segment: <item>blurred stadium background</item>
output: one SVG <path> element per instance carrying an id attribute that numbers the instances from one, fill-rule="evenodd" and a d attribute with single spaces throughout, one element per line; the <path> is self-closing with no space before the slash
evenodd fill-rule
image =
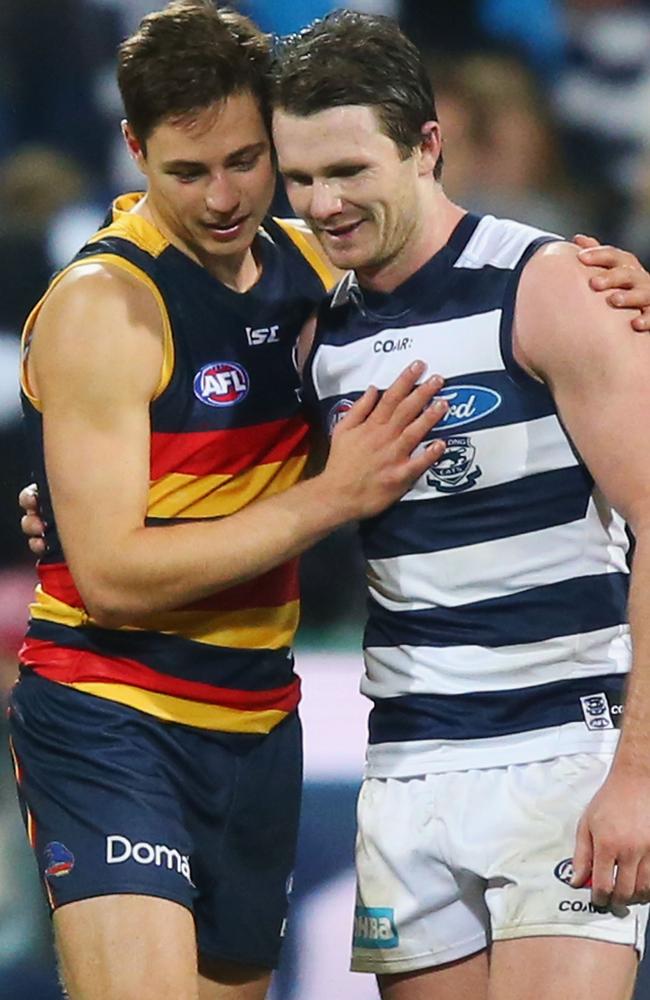
<path id="1" fill-rule="evenodd" d="M 650 0 L 363 0 L 345 5 L 319 0 L 243 0 L 232 5 L 253 16 L 265 30 L 285 34 L 340 5 L 394 15 L 428 57 L 445 139 L 444 185 L 450 195 L 471 209 L 509 216 L 568 235 L 582 230 L 625 246 L 650 265 Z M 121 108 L 112 70 L 115 47 L 146 12 L 164 5 L 150 0 L 2 0 L 0 11 L 0 449 L 0 697 L 5 697 L 15 675 L 15 658 L 33 582 L 33 566 L 17 528 L 16 492 L 30 477 L 22 443 L 16 377 L 20 326 L 53 271 L 66 261 L 101 220 L 108 202 L 118 191 L 137 188 L 140 182 L 123 150 L 119 130 Z M 357 692 L 363 600 L 359 553 L 351 530 L 323 542 L 304 564 L 305 609 L 297 662 L 304 677 L 307 771 L 302 835 L 286 954 L 274 987 L 274 1000 L 369 1000 L 378 996 L 372 978 L 346 973 L 353 886 L 351 863 L 355 798 L 362 762 L 366 708 Z M 18 816 L 7 753 L 0 753 L 0 999 L 55 1000 L 61 996 L 56 984 L 46 910 Z M 650 1000 L 650 965 L 637 988 L 637 1000 Z M 6 744 L 2 712 L 0 738 Z"/>

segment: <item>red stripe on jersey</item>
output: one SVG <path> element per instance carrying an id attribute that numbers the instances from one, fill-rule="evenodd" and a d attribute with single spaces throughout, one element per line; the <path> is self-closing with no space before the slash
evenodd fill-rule
<path id="1" fill-rule="evenodd" d="M 248 427 L 206 432 L 165 433 L 153 431 L 151 435 L 151 479 L 155 481 L 170 473 L 178 473 L 197 476 L 214 474 L 235 475 L 262 464 L 284 461 L 291 457 L 307 453 L 309 429 L 301 415 L 290 418 L 264 423 Z"/>
<path id="2" fill-rule="evenodd" d="M 175 610 L 235 611 L 256 608 L 281 606 L 299 598 L 300 585 L 299 580 L 299 558 L 287 562 L 263 575 L 252 580 L 216 593 L 200 601 L 190 603 Z M 42 588 L 49 595 L 74 608 L 83 608 L 84 605 L 66 563 L 38 565 L 38 573 Z"/>
<path id="3" fill-rule="evenodd" d="M 189 604 L 177 610 L 233 611 L 280 606 L 298 599 L 300 592 L 299 569 L 299 559 L 296 558 L 252 580 L 214 594 L 200 601 Z"/>
<path id="4" fill-rule="evenodd" d="M 259 691 L 246 691 L 218 687 L 202 682 L 184 680 L 159 673 L 133 660 L 98 655 L 87 651 L 67 649 L 45 640 L 26 639 L 19 653 L 20 662 L 48 679 L 68 684 L 100 682 L 126 684 L 133 687 L 182 698 L 242 710 L 277 710 L 292 712 L 300 701 L 300 681 L 297 677 L 292 683 L 283 687 Z"/>
<path id="5" fill-rule="evenodd" d="M 84 604 L 66 564 L 62 563 L 43 564 L 39 563 L 37 567 L 38 576 L 44 592 L 73 608 L 83 608 Z"/>

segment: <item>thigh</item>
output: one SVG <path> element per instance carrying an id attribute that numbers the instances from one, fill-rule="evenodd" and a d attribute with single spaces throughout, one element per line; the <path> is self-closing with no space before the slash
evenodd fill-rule
<path id="1" fill-rule="evenodd" d="M 265 1000 L 270 983 L 271 975 L 270 970 L 223 961 L 199 960 L 199 1000 Z"/>
<path id="2" fill-rule="evenodd" d="M 541 937 L 497 942 L 492 948 L 488 1000 L 565 1000 L 569 997 L 573 1000 L 632 1000 L 639 957 L 633 947 L 608 942 L 564 937 L 548 938 Z"/>
<path id="3" fill-rule="evenodd" d="M 21 806 L 49 904 L 52 909 L 81 900 L 119 894 L 161 897 L 191 909 L 195 890 L 190 865 L 192 843 L 184 823 L 183 810 L 168 773 L 175 749 L 165 725 L 132 709 L 77 691 L 29 674 L 15 687 L 10 706 L 10 727 Z"/>
<path id="4" fill-rule="evenodd" d="M 155 897 L 119 895 L 101 897 L 70 903 L 57 909 L 54 915 L 54 928 L 62 978 L 70 1000 L 181 1000 L 199 1000 L 194 923 L 190 912 L 176 903 Z"/>
<path id="5" fill-rule="evenodd" d="M 486 1000 L 488 987 L 488 953 L 484 951 L 479 954 L 438 967 L 399 975 L 379 977 L 379 984 L 382 1000 L 451 1000 Z M 536 1000 L 543 995 L 538 994 Z"/>
<path id="6" fill-rule="evenodd" d="M 483 898 L 484 882 L 468 870 L 450 867 L 445 824 L 438 820 L 441 801 L 449 797 L 449 779 L 443 775 L 428 775 L 424 777 L 405 779 L 369 779 L 364 782 L 359 798 L 356 854 L 358 895 L 355 913 L 352 970 L 375 973 L 380 976 L 398 975 L 436 966 L 447 966 L 485 949 L 488 942 L 488 915 Z"/>
<path id="7" fill-rule="evenodd" d="M 588 754 L 578 754 L 530 764 L 505 768 L 488 775 L 491 805 L 498 819 L 492 826 L 488 867 L 485 873 L 488 881 L 486 899 L 491 915 L 493 940 L 497 942 L 533 937 L 573 937 L 631 946 L 642 952 L 648 906 L 635 906 L 613 910 L 598 910 L 592 905 L 590 888 L 575 889 L 570 885 L 576 829 L 582 812 L 606 777 L 610 763 L 610 757 Z"/>
<path id="8" fill-rule="evenodd" d="M 197 788 L 189 823 L 196 846 L 193 869 L 200 889 L 195 904 L 198 944 L 202 962 L 216 961 L 247 967 L 256 974 L 276 968 L 286 926 L 296 847 L 302 783 L 302 735 L 298 715 L 291 715 L 269 734 L 252 740 L 223 741 L 209 736 L 205 738 L 201 769 L 207 779 Z M 229 747 L 230 765 L 233 770 L 232 790 L 227 811 L 223 812 L 217 791 L 225 744 Z M 221 831 L 215 841 L 215 830 Z"/>

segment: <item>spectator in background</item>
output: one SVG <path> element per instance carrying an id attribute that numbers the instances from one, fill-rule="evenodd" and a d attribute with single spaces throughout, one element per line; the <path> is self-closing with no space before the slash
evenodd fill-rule
<path id="1" fill-rule="evenodd" d="M 16 144 L 43 142 L 73 156 L 101 181 L 105 179 L 108 138 L 101 103 L 101 83 L 107 67 L 112 65 L 113 55 L 121 34 L 119 17 L 113 6 L 100 0 L 2 0 L 2 51 L 4 71 L 8 79 L 9 97 L 12 109 L 10 125 L 13 140 Z"/>
<path id="2" fill-rule="evenodd" d="M 493 212 L 497 215 L 516 218 L 538 227 L 567 235 L 593 228 L 593 216 L 586 201 L 570 189 L 556 132 L 547 106 L 530 71 L 514 56 L 474 54 L 442 69 L 434 62 L 431 71 L 438 99 L 440 117 L 445 129 L 445 155 L 446 187 L 452 198 L 466 204 L 477 213 Z"/>
<path id="3" fill-rule="evenodd" d="M 554 112 L 560 126 L 568 165 L 583 189 L 588 186 L 600 206 L 600 228 L 611 238 L 621 238 L 619 219 L 634 202 L 639 169 L 650 146 L 650 117 L 647 111 L 650 98 L 650 5 L 638 0 L 527 0 L 525 5 L 514 0 L 480 0 L 477 13 L 482 30 L 495 41 L 516 48 L 530 60 L 550 89 Z"/>

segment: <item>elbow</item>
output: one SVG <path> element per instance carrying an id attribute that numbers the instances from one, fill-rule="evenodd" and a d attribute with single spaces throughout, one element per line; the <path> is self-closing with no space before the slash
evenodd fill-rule
<path id="1" fill-rule="evenodd" d="M 129 624 L 144 611 L 138 606 L 132 595 L 115 583 L 95 577 L 92 581 L 81 585 L 79 589 L 85 609 L 92 623 L 100 628 L 115 629 Z"/>
<path id="2" fill-rule="evenodd" d="M 107 593 L 94 592 L 84 599 L 85 608 L 93 624 L 106 629 L 116 629 L 128 623 L 128 614 L 127 610 L 115 595 L 111 595 Z"/>

